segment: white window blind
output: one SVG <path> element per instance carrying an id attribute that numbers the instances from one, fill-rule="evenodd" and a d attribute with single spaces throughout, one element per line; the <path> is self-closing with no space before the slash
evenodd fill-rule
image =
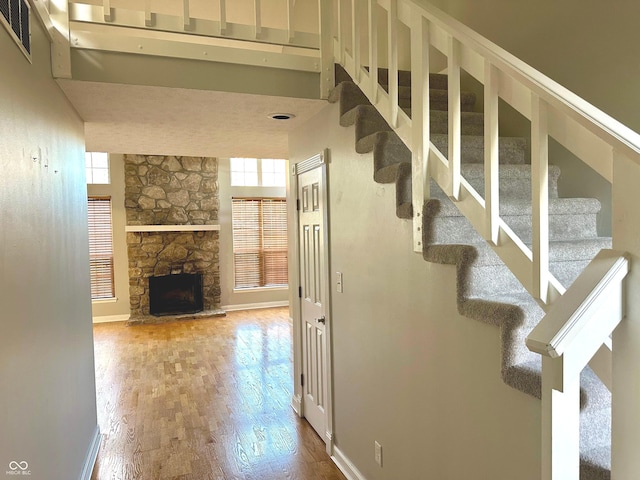
<path id="1" fill-rule="evenodd" d="M 233 245 L 235 280 L 235 289 L 280 286 L 286 286 L 288 282 L 287 235 L 287 223 L 286 200 L 282 199 L 252 198 L 233 198 L 232 203 Z"/>
<path id="2" fill-rule="evenodd" d="M 114 266 L 112 232 L 111 199 L 107 197 L 92 197 L 88 197 L 88 213 L 91 281 L 91 298 L 95 299 L 114 298 Z"/>

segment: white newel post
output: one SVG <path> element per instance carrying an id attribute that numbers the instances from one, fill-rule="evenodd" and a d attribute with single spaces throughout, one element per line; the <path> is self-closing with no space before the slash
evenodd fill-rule
<path id="1" fill-rule="evenodd" d="M 637 199 L 638 189 L 640 182 L 640 165 L 619 152 L 614 152 L 613 183 L 613 222 L 613 248 L 628 253 L 631 262 L 630 271 L 626 278 L 626 286 L 623 294 L 626 298 L 626 316 L 613 334 L 613 378 L 612 401 L 612 480 L 636 480 L 640 474 L 640 289 L 640 262 L 640 210 Z"/>
<path id="2" fill-rule="evenodd" d="M 579 435 L 580 393 L 579 376 L 569 379 L 563 377 L 563 359 L 543 356 L 542 361 L 542 451 L 542 480 L 579 480 Z"/>

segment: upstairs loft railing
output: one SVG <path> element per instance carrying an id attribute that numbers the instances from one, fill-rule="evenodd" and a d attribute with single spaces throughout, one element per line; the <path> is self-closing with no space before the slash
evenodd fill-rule
<path id="1" fill-rule="evenodd" d="M 322 58 L 330 59 L 331 55 L 322 53 L 318 0 L 73 0 L 58 2 L 50 2 L 47 8 L 40 4 L 39 17 L 49 17 L 54 48 L 54 76 L 63 78 L 71 76 L 69 48 L 89 49 L 259 66 L 311 72 L 328 71 L 323 67 Z"/>
<path id="2" fill-rule="evenodd" d="M 412 152 L 413 226 L 415 252 L 422 252 L 422 205 L 429 197 L 430 179 L 434 179 L 491 246 L 527 290 L 549 313 L 530 337 L 528 346 L 543 355 L 543 479 L 574 480 L 579 479 L 577 375 L 588 362 L 611 389 L 612 352 L 610 336 L 624 315 L 623 279 L 627 276 L 629 261 L 624 255 L 603 251 L 572 286 L 568 296 L 564 297 L 565 289 L 549 270 L 549 138 L 553 139 L 611 183 L 615 197 L 614 164 L 623 164 L 640 174 L 640 136 L 582 99 L 436 8 L 409 0 L 335 0 L 323 10 L 322 17 L 332 22 L 335 63 L 339 62 Z M 530 248 L 500 217 L 498 140 L 499 98 L 531 122 L 532 244 Z M 484 192 L 477 192 L 461 175 L 461 73 L 463 69 L 484 87 Z M 445 70 L 448 75 L 448 149 L 445 157 L 430 140 L 429 72 L 431 49 L 446 59 Z M 398 70 L 401 44 L 407 49 L 407 35 L 409 40 L 411 80 L 411 119 L 399 106 Z M 634 454 L 623 449 L 613 452 L 613 470 L 633 472 Z M 378 82 L 378 67 L 382 65 L 388 68 L 388 86 L 385 90 Z M 621 418 L 635 415 L 632 404 L 627 401 L 624 407 L 614 411 Z M 613 244 L 630 245 L 629 239 L 615 239 Z"/>

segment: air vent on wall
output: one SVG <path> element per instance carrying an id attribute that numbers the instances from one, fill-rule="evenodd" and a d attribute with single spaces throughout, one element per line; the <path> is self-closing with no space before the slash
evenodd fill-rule
<path id="1" fill-rule="evenodd" d="M 0 0 L 0 21 L 7 30 L 26 56 L 30 59 L 31 52 L 30 23 L 30 7 L 26 0 Z"/>

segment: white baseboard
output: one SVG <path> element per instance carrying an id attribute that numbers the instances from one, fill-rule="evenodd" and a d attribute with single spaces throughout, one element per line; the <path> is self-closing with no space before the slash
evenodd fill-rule
<path id="1" fill-rule="evenodd" d="M 93 323 L 100 323 L 115 322 L 126 321 L 130 319 L 130 314 L 124 314 L 120 315 L 116 315 L 104 316 L 93 317 Z"/>
<path id="2" fill-rule="evenodd" d="M 300 417 L 302 416 L 302 399 L 300 395 L 293 395 L 291 402 L 291 405 L 295 413 Z"/>
<path id="3" fill-rule="evenodd" d="M 358 470 L 353 464 L 343 453 L 339 448 L 334 446 L 333 450 L 333 454 L 331 458 L 348 480 L 367 480 Z"/>
<path id="4" fill-rule="evenodd" d="M 96 426 L 92 440 L 87 452 L 84 464 L 79 480 L 90 480 L 91 478 L 99 450 L 102 438 L 99 427 Z"/>
<path id="5" fill-rule="evenodd" d="M 266 308 L 281 307 L 285 307 L 289 305 L 289 301 L 274 301 L 272 302 L 266 302 L 246 304 L 225 305 L 220 308 L 226 311 L 230 311 L 249 310 Z"/>

